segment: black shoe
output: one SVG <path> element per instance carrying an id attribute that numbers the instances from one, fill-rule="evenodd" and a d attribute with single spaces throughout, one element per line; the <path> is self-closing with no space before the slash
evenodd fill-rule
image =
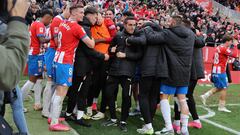
<path id="1" fill-rule="evenodd" d="M 126 122 L 122 122 L 122 120 L 119 124 L 119 127 L 122 132 L 127 132 L 128 131 L 127 128 L 127 123 Z"/>
<path id="2" fill-rule="evenodd" d="M 66 112 L 65 115 L 62 117 L 64 117 L 66 121 L 75 121 L 76 120 L 76 116 L 73 114 L 72 114 L 69 116 L 66 115 Z"/>
<path id="3" fill-rule="evenodd" d="M 44 115 L 42 115 L 42 118 L 44 118 L 48 119 L 48 117 Z"/>
<path id="4" fill-rule="evenodd" d="M 80 120 L 75 120 L 75 124 L 76 123 L 81 126 L 87 127 L 91 127 L 91 124 L 86 123 L 83 119 L 78 119 Z"/>
<path id="5" fill-rule="evenodd" d="M 115 122 L 110 119 L 108 120 L 101 125 L 106 126 L 108 127 L 109 126 L 117 126 L 117 121 L 115 121 Z"/>

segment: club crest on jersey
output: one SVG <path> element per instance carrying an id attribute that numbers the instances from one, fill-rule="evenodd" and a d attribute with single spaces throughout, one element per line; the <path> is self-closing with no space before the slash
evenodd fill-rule
<path id="1" fill-rule="evenodd" d="M 43 32 L 44 29 L 42 28 L 40 28 L 40 32 Z"/>
<path id="2" fill-rule="evenodd" d="M 54 29 L 54 33 L 58 33 L 58 27 L 55 27 Z"/>

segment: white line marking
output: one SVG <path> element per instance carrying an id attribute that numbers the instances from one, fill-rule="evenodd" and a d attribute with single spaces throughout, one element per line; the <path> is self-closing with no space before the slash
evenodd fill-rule
<path id="1" fill-rule="evenodd" d="M 205 117 L 205 119 L 213 117 L 217 114 L 209 108 L 202 106 L 198 106 L 200 107 L 207 111 L 208 113 L 208 114 L 201 116 L 199 116 L 200 119 L 204 119 Z"/>
<path id="2" fill-rule="evenodd" d="M 240 132 L 227 127 L 221 125 L 217 123 L 207 119 L 202 118 L 204 119 L 200 119 L 203 121 L 214 126 L 229 132 L 235 134 L 236 135 L 240 135 Z"/>
<path id="3" fill-rule="evenodd" d="M 213 104 L 211 105 L 207 105 L 207 107 L 218 107 L 218 104 Z M 225 106 L 240 106 L 240 104 L 228 104 Z M 201 106 L 203 105 L 198 105 Z"/>
<path id="4" fill-rule="evenodd" d="M 64 124 L 70 127 L 71 130 L 69 131 L 71 131 L 73 135 L 80 135 L 77 131 L 70 126 L 65 120 L 63 123 Z"/>
<path id="5" fill-rule="evenodd" d="M 208 118 L 214 117 L 216 114 L 214 111 L 209 108 L 208 108 L 204 106 L 200 105 L 197 107 L 200 107 L 209 112 L 208 113 L 208 114 L 201 116 L 199 116 L 200 119 L 205 122 L 219 128 L 234 134 L 236 135 L 240 135 L 240 132 L 230 128 L 224 126 L 212 121 L 207 119 Z M 226 106 L 239 106 L 240 104 L 229 104 Z M 214 107 L 219 105 L 208 105 L 212 107 Z"/>

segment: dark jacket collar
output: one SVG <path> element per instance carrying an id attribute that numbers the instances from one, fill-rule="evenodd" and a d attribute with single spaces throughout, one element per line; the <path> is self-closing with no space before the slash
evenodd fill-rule
<path id="1" fill-rule="evenodd" d="M 81 25 L 87 26 L 91 27 L 92 25 L 88 18 L 84 16 L 83 19 L 84 20 L 78 23 Z"/>

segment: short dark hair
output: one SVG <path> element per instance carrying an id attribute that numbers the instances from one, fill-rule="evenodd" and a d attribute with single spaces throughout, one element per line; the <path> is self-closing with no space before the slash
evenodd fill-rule
<path id="1" fill-rule="evenodd" d="M 72 14 L 72 11 L 78 8 L 82 8 L 84 7 L 79 4 L 77 4 L 70 7 L 70 14 Z"/>
<path id="2" fill-rule="evenodd" d="M 178 25 L 182 24 L 183 20 L 181 16 L 177 15 L 172 16 L 172 19 L 175 20 L 177 25 Z"/>
<path id="3" fill-rule="evenodd" d="M 229 35 L 230 34 L 225 34 L 222 39 L 223 43 L 225 43 L 225 42 L 233 40 L 233 36 Z"/>
<path id="4" fill-rule="evenodd" d="M 143 18 L 139 18 L 138 21 L 142 20 L 145 21 L 147 19 Z"/>
<path id="5" fill-rule="evenodd" d="M 107 11 L 111 11 L 113 14 L 114 15 L 115 14 L 114 10 L 113 10 L 109 8 L 110 9 L 105 10 Z"/>
<path id="6" fill-rule="evenodd" d="M 190 21 L 186 19 L 183 20 L 183 25 L 187 27 L 187 28 L 191 28 L 191 21 Z"/>
<path id="7" fill-rule="evenodd" d="M 129 11 L 125 11 L 127 12 L 123 12 L 123 16 L 129 16 L 127 17 L 133 16 L 135 15 L 131 12 Z"/>
<path id="8" fill-rule="evenodd" d="M 136 20 L 135 17 L 131 16 L 129 17 L 128 17 L 124 20 L 124 24 L 128 24 L 126 23 L 130 20 Z"/>
<path id="9" fill-rule="evenodd" d="M 84 15 L 91 14 L 97 14 L 98 12 L 96 8 L 91 6 L 88 6 L 84 11 Z"/>
<path id="10" fill-rule="evenodd" d="M 53 16 L 54 16 L 52 11 L 48 9 L 44 9 L 41 13 L 41 17 L 42 17 L 48 14 L 48 15 Z"/>

